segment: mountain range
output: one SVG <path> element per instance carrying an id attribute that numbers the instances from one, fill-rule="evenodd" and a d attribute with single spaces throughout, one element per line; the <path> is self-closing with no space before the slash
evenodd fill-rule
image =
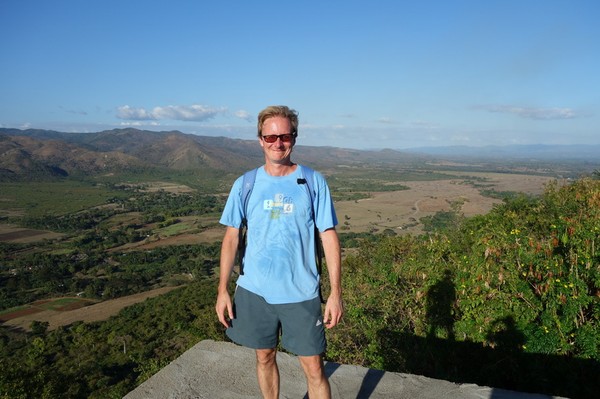
<path id="1" fill-rule="evenodd" d="M 467 146 L 422 147 L 413 149 L 406 149 L 402 151 L 413 153 L 421 153 L 438 156 L 451 157 L 488 158 L 516 160 L 555 160 L 587 161 L 596 162 L 600 161 L 600 145 L 575 144 L 571 145 L 553 145 L 536 144 L 532 145 L 504 145 L 506 146 L 493 145 L 477 147 Z"/>
<path id="2" fill-rule="evenodd" d="M 95 133 L 67 133 L 48 130 L 32 129 L 25 130 L 0 128 L 0 181 L 25 180 L 75 175 L 155 169 L 176 170 L 208 169 L 217 172 L 241 172 L 261 164 L 264 160 L 261 149 L 256 140 L 245 140 L 187 134 L 177 131 L 156 132 L 130 128 L 109 130 Z M 294 159 L 299 162 L 326 168 L 344 165 L 412 162 L 425 159 L 422 155 L 410 155 L 388 150 L 376 151 L 366 151 L 328 147 L 312 147 L 296 145 Z"/>
<path id="3" fill-rule="evenodd" d="M 56 177 L 154 169 L 169 170 L 190 170 L 205 169 L 214 172 L 241 172 L 263 163 L 262 150 L 256 140 L 246 140 L 188 134 L 177 131 L 156 132 L 131 128 L 110 130 L 93 133 L 67 133 L 48 130 L 0 128 L 0 181 L 32 180 Z M 329 147 L 302 146 L 300 142 L 294 149 L 294 160 L 322 169 L 344 166 L 358 166 L 367 164 L 371 166 L 415 166 L 446 159 L 466 158 L 494 163 L 515 159 L 526 160 L 575 159 L 599 162 L 600 146 L 549 146 L 465 147 L 435 147 L 404 150 L 364 150 Z"/>

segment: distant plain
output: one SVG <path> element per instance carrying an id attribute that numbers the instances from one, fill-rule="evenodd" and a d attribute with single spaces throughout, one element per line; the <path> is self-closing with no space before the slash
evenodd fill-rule
<path id="1" fill-rule="evenodd" d="M 364 193 L 367 198 L 337 201 L 335 205 L 340 225 L 337 230 L 341 233 L 379 233 L 387 229 L 399 234 L 419 234 L 423 232 L 420 218 L 451 209 L 452 204 L 460 203 L 460 212 L 467 217 L 486 213 L 502 200 L 481 194 L 483 188 L 500 192 L 520 192 L 531 195 L 538 195 L 542 193 L 546 184 L 556 178 L 548 176 L 502 173 L 469 172 L 465 177 L 442 180 L 392 182 L 402 184 L 409 189 L 397 191 L 376 191 Z M 43 310 L 31 305 L 28 311 L 18 309 L 12 314 L 5 314 L 2 319 L 5 325 L 29 330 L 32 320 L 48 322 L 50 330 L 77 321 L 91 322 L 105 319 L 117 313 L 124 307 L 174 288 L 164 287 L 142 293 L 109 300 L 83 308 Z M 218 215 L 182 216 L 177 224 L 162 228 L 155 225 L 141 225 L 140 229 L 152 230 L 153 234 L 142 241 L 113 248 L 109 251 L 149 250 L 161 246 L 220 242 L 225 228 L 218 224 Z M 32 243 L 55 240 L 60 241 L 63 234 L 56 232 L 23 228 L 10 223 L 0 223 L 0 241 L 16 243 Z M 185 185 L 155 181 L 143 183 L 151 191 L 159 189 L 177 194 L 193 192 L 192 188 Z M 7 196 L 0 194 L 0 215 L 13 215 L 25 212 Z M 115 226 L 141 221 L 140 215 L 133 212 L 115 215 L 110 222 Z M 77 191 L 71 191 L 72 195 L 77 195 Z"/>

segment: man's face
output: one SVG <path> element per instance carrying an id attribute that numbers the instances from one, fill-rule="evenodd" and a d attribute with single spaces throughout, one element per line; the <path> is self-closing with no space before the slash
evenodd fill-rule
<path id="1" fill-rule="evenodd" d="M 295 137 L 289 142 L 285 142 L 279 137 L 274 143 L 267 143 L 263 138 L 259 138 L 259 141 L 265 155 L 266 160 L 272 163 L 281 164 L 289 163 L 292 150 L 295 143 Z M 284 117 L 277 116 L 266 119 L 262 128 L 262 136 L 277 135 L 286 135 L 292 133 L 292 128 L 289 120 Z"/>

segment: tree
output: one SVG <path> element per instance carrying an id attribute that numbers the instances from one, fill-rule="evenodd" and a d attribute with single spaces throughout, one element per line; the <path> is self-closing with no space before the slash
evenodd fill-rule
<path id="1" fill-rule="evenodd" d="M 35 320 L 33 321 L 32 321 L 30 325 L 31 331 L 33 335 L 44 335 L 49 327 L 49 323 L 47 322 L 42 322 Z"/>

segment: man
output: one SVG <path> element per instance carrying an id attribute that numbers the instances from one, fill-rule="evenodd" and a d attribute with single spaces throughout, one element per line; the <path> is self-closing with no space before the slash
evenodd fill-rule
<path id="1" fill-rule="evenodd" d="M 331 397 L 330 386 L 324 371 L 322 355 L 325 349 L 325 327 L 331 328 L 338 324 L 343 314 L 341 284 L 341 250 L 336 230 L 337 220 L 328 186 L 320 173 L 314 172 L 313 188 L 315 192 L 313 205 L 303 173 L 303 167 L 290 161 L 298 130 L 298 116 L 296 111 L 284 106 L 270 106 L 259 113 L 258 120 L 258 139 L 264 153 L 265 164 L 257 170 L 255 182 L 245 210 L 242 195 L 243 177 L 238 178 L 232 188 L 220 222 L 227 226 L 221 249 L 220 274 L 216 310 L 220 322 L 227 328 L 226 333 L 234 342 L 256 350 L 258 383 L 264 398 L 279 398 L 279 374 L 276 359 L 280 331 L 282 347 L 298 356 L 307 380 L 308 394 L 311 399 Z M 322 314 L 319 286 L 319 278 L 315 258 L 315 223 L 321 236 L 330 282 L 330 294 Z M 247 218 L 247 247 L 233 302 L 227 288 L 233 268 L 238 246 L 240 225 L 244 214 Z"/>

